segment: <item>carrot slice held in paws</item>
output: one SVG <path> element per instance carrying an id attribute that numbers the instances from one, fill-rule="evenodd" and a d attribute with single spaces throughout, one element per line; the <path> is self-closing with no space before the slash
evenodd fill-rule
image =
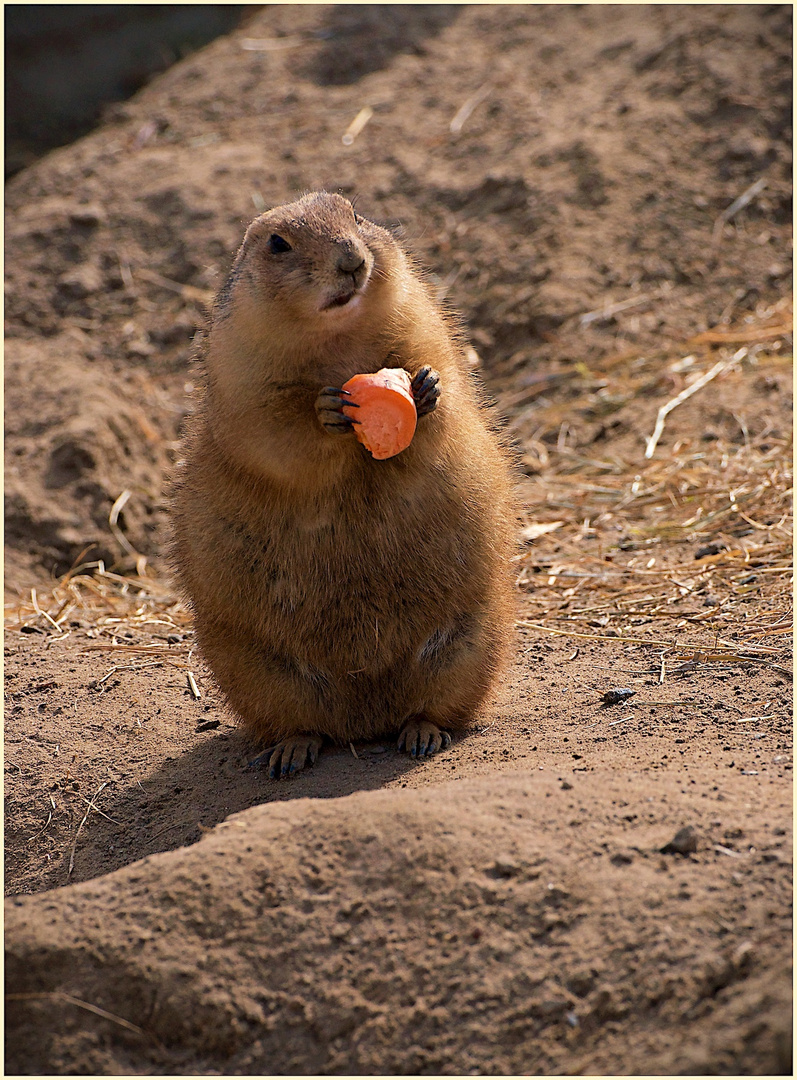
<path id="1" fill-rule="evenodd" d="M 356 437 L 377 460 L 383 460 L 396 455 L 408 447 L 414 435 L 417 421 L 417 413 L 412 393 L 410 377 L 404 369 L 391 369 L 385 368 L 373 374 L 356 374 L 344 384 L 343 389 L 349 392 L 353 403 L 359 407 L 347 410 L 347 405 L 342 406 L 344 413 L 358 422 L 354 427 Z"/>

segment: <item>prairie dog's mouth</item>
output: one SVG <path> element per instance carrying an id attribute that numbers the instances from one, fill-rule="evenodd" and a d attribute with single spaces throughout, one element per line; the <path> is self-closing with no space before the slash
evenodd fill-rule
<path id="1" fill-rule="evenodd" d="M 352 311 L 359 307 L 368 284 L 369 278 L 360 285 L 352 284 L 340 290 L 322 303 L 319 309 L 322 313 L 327 314 L 336 312 L 347 313 Z"/>
<path id="2" fill-rule="evenodd" d="M 351 290 L 339 294 L 322 306 L 322 310 L 327 310 L 331 308 L 339 308 L 348 304 L 356 294 L 358 290 Z"/>

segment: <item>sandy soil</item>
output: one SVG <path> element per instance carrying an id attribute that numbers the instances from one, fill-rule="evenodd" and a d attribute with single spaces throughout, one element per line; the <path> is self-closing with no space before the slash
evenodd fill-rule
<path id="1" fill-rule="evenodd" d="M 248 25 L 171 69 L 84 140 L 53 153 L 9 182 L 6 223 L 6 710 L 7 1072 L 30 1074 L 785 1074 L 791 1072 L 790 262 L 791 12 L 788 7 L 298 7 L 255 11 Z M 326 749 L 314 770 L 278 785 L 247 765 L 252 755 L 204 669 L 160 556 L 166 525 L 163 490 L 194 380 L 190 344 L 251 215 L 319 186 L 356 196 L 363 214 L 394 222 L 467 323 L 474 359 L 516 438 L 523 471 L 517 656 L 497 698 L 448 752 L 417 765 L 385 743 Z M 712 380 L 670 412 L 651 458 L 644 455 L 659 409 L 711 371 Z M 341 137 L 366 105 L 373 114 L 349 147 Z M 635 694 L 609 705 L 603 694 L 621 686 Z"/>

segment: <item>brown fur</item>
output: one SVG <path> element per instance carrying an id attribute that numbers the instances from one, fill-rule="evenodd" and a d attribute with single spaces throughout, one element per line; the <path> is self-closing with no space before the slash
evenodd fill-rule
<path id="1" fill-rule="evenodd" d="M 462 729 L 489 692 L 504 664 L 514 615 L 509 567 L 513 529 L 510 473 L 506 455 L 485 420 L 475 380 L 465 365 L 457 330 L 436 304 L 431 291 L 388 231 L 355 216 L 350 203 L 336 195 L 317 193 L 260 216 L 250 225 L 227 284 L 216 301 L 204 350 L 206 382 L 201 406 L 190 422 L 173 492 L 173 560 L 195 616 L 197 639 L 222 691 L 261 745 L 300 735 L 321 735 L 342 742 L 397 734 L 410 718 L 423 718 L 443 728 Z M 320 424 L 313 405 L 322 387 L 341 385 L 355 373 L 402 366 L 412 377 L 425 364 L 438 370 L 441 392 L 436 410 L 420 418 L 411 446 L 394 458 L 376 462 L 351 434 L 331 435 Z M 340 253 L 364 257 L 357 303 L 318 310 L 341 290 Z M 267 239 L 275 232 L 294 247 L 289 256 L 269 252 Z"/>

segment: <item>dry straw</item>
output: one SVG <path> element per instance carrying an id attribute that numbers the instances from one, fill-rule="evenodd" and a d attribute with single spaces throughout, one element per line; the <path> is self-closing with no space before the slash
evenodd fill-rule
<path id="1" fill-rule="evenodd" d="M 45 635 L 47 645 L 72 638 L 82 650 L 111 653 L 115 664 L 98 685 L 119 670 L 138 670 L 167 663 L 184 669 L 189 677 L 189 653 L 192 643 L 190 613 L 165 583 L 148 570 L 143 574 L 120 574 L 107 569 L 102 561 L 80 563 L 46 591 L 34 589 L 6 607 L 6 629 L 20 631 L 38 639 Z"/>
<path id="2" fill-rule="evenodd" d="M 641 443 L 622 457 L 608 440 L 599 452 L 584 452 L 569 445 L 568 423 L 596 408 L 631 406 L 651 412 L 657 397 L 686 406 L 683 392 L 667 398 L 659 389 L 662 371 L 692 387 L 692 404 L 707 392 L 709 373 L 715 386 L 726 379 L 739 379 L 742 398 L 751 379 L 767 379 L 791 369 L 783 345 L 792 320 L 787 301 L 755 314 L 739 326 L 707 332 L 673 349 L 640 357 L 626 353 L 605 359 L 591 371 L 581 366 L 560 379 L 543 380 L 544 395 L 513 393 L 503 404 L 529 465 L 523 553 L 517 557 L 517 578 L 529 616 L 519 623 L 521 632 L 543 640 L 547 634 L 602 642 L 607 649 L 632 647 L 654 650 L 658 680 L 696 666 L 713 671 L 728 663 L 765 664 L 786 674 L 792 633 L 792 481 L 790 432 L 763 428 L 752 437 L 741 414 L 735 436 L 701 440 L 699 432 L 666 448 L 659 436 L 649 456 Z M 191 614 L 129 545 L 121 545 L 139 573 L 117 573 L 100 562 L 83 562 L 46 590 L 33 590 L 6 607 L 6 627 L 52 643 L 70 638 L 82 649 L 109 653 L 115 670 L 139 670 L 168 663 L 184 670 L 193 697 L 200 693 L 191 669 Z M 582 381 L 581 395 L 550 392 L 576 377 Z"/>
<path id="3" fill-rule="evenodd" d="M 734 414 L 736 430 L 703 438 L 700 428 L 666 446 L 667 424 L 675 409 L 714 391 L 712 384 L 734 379 L 736 399 L 743 401 L 753 380 L 767 380 L 775 388 L 777 374 L 792 373 L 785 346 L 792 325 L 789 301 L 758 311 L 738 327 L 711 330 L 677 346 L 641 357 L 625 353 L 567 373 L 572 392 L 566 396 L 513 396 L 507 409 L 513 430 L 525 448 L 527 518 L 521 535 L 528 545 L 517 559 L 518 583 L 526 595 L 527 618 L 519 622 L 522 633 L 600 641 L 608 648 L 647 646 L 657 652 L 660 680 L 679 669 L 734 663 L 766 664 L 787 674 L 792 632 L 792 451 L 790 431 L 764 425 L 752 436 L 741 410 Z M 597 454 L 570 446 L 570 428 L 583 416 L 610 415 L 631 406 L 637 416 L 652 415 L 657 397 L 663 398 L 645 446 L 602 442 Z M 660 389 L 664 372 L 672 384 L 685 383 L 678 393 L 665 398 Z"/>

